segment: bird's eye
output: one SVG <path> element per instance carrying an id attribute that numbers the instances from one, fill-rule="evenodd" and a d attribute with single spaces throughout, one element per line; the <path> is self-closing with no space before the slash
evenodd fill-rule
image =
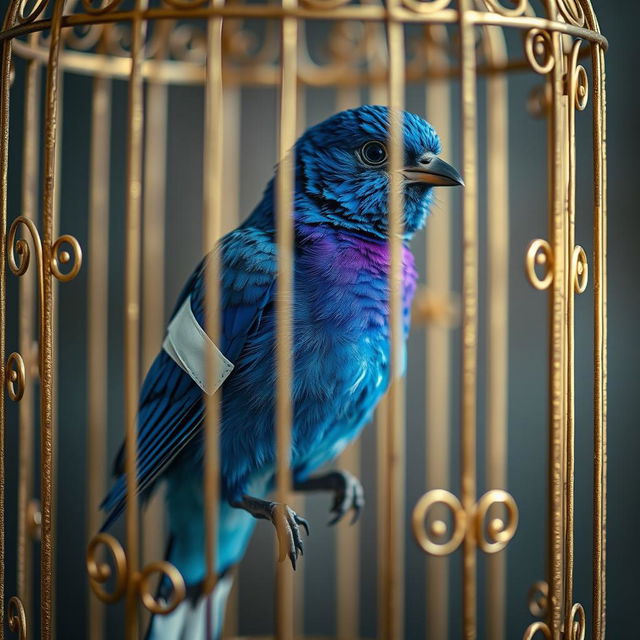
<path id="1" fill-rule="evenodd" d="M 387 151 L 385 145 L 377 141 L 369 141 L 362 146 L 359 152 L 362 160 L 365 164 L 373 167 L 377 167 L 385 163 L 387 159 Z"/>

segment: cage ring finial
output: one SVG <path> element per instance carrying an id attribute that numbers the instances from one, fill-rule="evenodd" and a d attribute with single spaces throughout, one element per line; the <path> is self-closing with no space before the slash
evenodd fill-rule
<path id="1" fill-rule="evenodd" d="M 525 258 L 525 268 L 528 279 L 532 286 L 539 290 L 544 290 L 549 287 L 553 279 L 553 270 L 554 264 L 553 255 L 553 251 L 549 242 L 543 239 L 535 239 L 530 244 L 527 250 Z M 536 264 L 545 268 L 544 277 L 540 278 L 536 271 Z"/>
<path id="2" fill-rule="evenodd" d="M 476 505 L 475 514 L 476 539 L 479 548 L 487 554 L 496 553 L 504 548 L 513 537 L 517 529 L 519 515 L 517 505 L 512 495 L 501 489 L 488 490 L 481 498 Z M 491 519 L 485 528 L 485 522 L 490 509 L 496 505 L 502 505 L 506 510 L 506 519 L 496 518 Z"/>
<path id="3" fill-rule="evenodd" d="M 544 622 L 540 621 L 537 621 L 528 626 L 523 636 L 523 640 L 534 640 L 538 634 L 539 631 L 546 640 L 551 640 L 552 636 L 551 631 L 548 625 Z"/>
<path id="4" fill-rule="evenodd" d="M 413 531 L 417 542 L 426 553 L 436 556 L 444 556 L 452 553 L 458 548 L 465 536 L 467 525 L 467 515 L 458 498 L 450 492 L 442 489 L 436 489 L 428 492 L 423 495 L 414 507 L 412 518 Z M 450 510 L 453 518 L 453 530 L 449 532 L 449 528 L 444 520 L 434 520 L 428 530 L 425 526 L 429 512 L 436 504 L 442 504 Z M 450 538 L 445 541 L 441 541 L 450 532 Z"/>
<path id="5" fill-rule="evenodd" d="M 9 628 L 13 633 L 18 633 L 19 640 L 27 640 L 27 624 L 24 606 L 20 598 L 16 596 L 12 596 L 9 600 L 7 607 L 7 620 Z"/>
<path id="6" fill-rule="evenodd" d="M 126 589 L 128 568 L 126 555 L 123 548 L 116 538 L 106 533 L 99 533 L 90 541 L 86 555 L 86 562 L 90 585 L 96 596 L 105 603 L 110 604 L 117 602 L 123 595 Z M 105 562 L 99 562 L 97 558 L 99 546 L 105 546 L 112 558 L 115 569 L 115 584 L 112 592 L 106 591 L 102 586 L 112 575 L 112 568 Z"/>
<path id="7" fill-rule="evenodd" d="M 183 578 L 181 574 L 174 565 L 166 561 L 151 563 L 143 569 L 139 576 L 138 589 L 143 606 L 153 614 L 166 615 L 174 611 L 179 604 L 183 601 L 186 596 L 186 586 Z M 150 578 L 155 573 L 159 573 L 167 578 L 171 582 L 173 596 L 169 601 L 164 602 L 155 598 L 152 593 L 152 589 L 150 583 Z"/>
<path id="8" fill-rule="evenodd" d="M 14 352 L 8 357 L 5 370 L 5 383 L 8 395 L 13 402 L 19 402 L 22 398 L 24 393 L 26 382 L 26 369 L 24 361 L 21 354 Z"/>
<path id="9" fill-rule="evenodd" d="M 549 32 L 538 28 L 533 28 L 528 31 L 525 38 L 525 52 L 529 63 L 535 72 L 543 75 L 549 73 L 554 67 L 556 61 L 554 56 L 552 39 Z"/>

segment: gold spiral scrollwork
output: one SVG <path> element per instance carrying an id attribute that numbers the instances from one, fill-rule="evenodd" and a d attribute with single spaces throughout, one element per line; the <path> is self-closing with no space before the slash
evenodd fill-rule
<path id="1" fill-rule="evenodd" d="M 5 372 L 5 382 L 8 395 L 13 402 L 19 402 L 22 398 L 24 393 L 26 381 L 26 369 L 24 361 L 21 355 L 17 351 L 10 354 L 7 360 Z"/>
<path id="2" fill-rule="evenodd" d="M 402 0 L 403 4 L 408 8 L 420 14 L 431 14 L 447 8 L 451 5 L 451 0 Z"/>
<path id="3" fill-rule="evenodd" d="M 529 0 L 512 0 L 511 4 L 517 5 L 511 8 L 503 6 L 499 0 L 484 0 L 484 3 L 490 11 L 500 14 L 507 17 L 515 17 L 520 16 L 525 13 L 529 4 Z"/>
<path id="4" fill-rule="evenodd" d="M 475 511 L 475 518 L 476 536 L 478 547 L 487 554 L 497 553 L 504 548 L 513 537 L 517 529 L 519 515 L 517 505 L 512 495 L 501 489 L 493 489 L 485 493 L 477 503 Z M 496 505 L 502 505 L 506 510 L 506 518 L 492 518 L 485 528 L 485 522 L 490 509 Z"/>
<path id="5" fill-rule="evenodd" d="M 51 266 L 51 270 L 54 276 L 61 282 L 67 282 L 75 278 L 79 272 L 82 264 L 82 251 L 79 243 L 75 237 L 66 234 L 59 237 L 52 246 Z M 60 264 L 67 264 L 71 263 L 71 268 L 68 272 L 64 273 L 60 270 Z M 72 248 L 72 253 L 61 249 L 65 244 Z"/>
<path id="6" fill-rule="evenodd" d="M 582 40 L 576 40 L 573 44 L 572 50 L 570 55 L 568 78 L 567 94 L 577 110 L 582 111 L 587 107 L 589 94 L 588 77 L 586 70 L 582 65 L 578 64 L 580 53 L 580 49 L 582 45 Z"/>
<path id="7" fill-rule="evenodd" d="M 566 640 L 584 640 L 586 632 L 586 617 L 584 609 L 581 604 L 577 603 L 572 606 L 569 617 L 565 626 L 566 630 Z"/>
<path id="8" fill-rule="evenodd" d="M 528 594 L 528 604 L 529 610 L 533 616 L 540 618 L 545 618 L 548 611 L 548 583 L 544 581 L 537 581 L 530 587 Z"/>
<path id="9" fill-rule="evenodd" d="M 574 247 L 572 258 L 572 278 L 575 292 L 579 294 L 583 293 L 587 287 L 588 279 L 588 262 L 586 252 L 580 245 Z"/>
<path id="10" fill-rule="evenodd" d="M 42 246 L 39 234 L 32 220 L 24 216 L 19 216 L 13 222 L 10 228 L 7 241 L 8 247 L 7 251 L 9 267 L 13 274 L 17 276 L 22 276 L 27 270 L 30 264 L 31 250 L 29 244 L 25 238 L 16 239 L 17 232 L 18 228 L 23 227 L 27 229 L 32 240 L 36 254 L 39 269 L 41 269 L 42 263 Z"/>
<path id="11" fill-rule="evenodd" d="M 34 0 L 30 2 L 29 0 L 19 0 L 19 9 L 17 17 L 17 22 L 24 25 L 35 21 L 43 12 L 49 3 L 50 0 Z M 31 5 L 31 9 L 27 8 Z"/>
<path id="12" fill-rule="evenodd" d="M 17 596 L 12 596 L 9 600 L 7 607 L 7 620 L 9 628 L 13 633 L 18 633 L 19 640 L 27 640 L 27 626 L 26 615 L 23 603 Z"/>
<path id="13" fill-rule="evenodd" d="M 120 543 L 110 534 L 100 533 L 91 540 L 87 549 L 86 562 L 90 585 L 92 590 L 99 599 L 108 604 L 113 604 L 121 598 L 126 590 L 128 569 L 126 555 Z M 102 585 L 107 582 L 113 573 L 111 566 L 107 563 L 98 560 L 99 547 L 105 546 L 110 553 L 115 569 L 115 584 L 112 592 L 108 592 Z"/>
<path id="14" fill-rule="evenodd" d="M 458 548 L 465 536 L 467 525 L 467 515 L 458 498 L 446 490 L 436 489 L 425 493 L 415 505 L 412 516 L 412 523 L 414 535 L 419 545 L 426 553 L 436 556 L 444 556 L 452 553 Z M 428 530 L 425 526 L 429 512 L 437 503 L 446 506 L 452 514 L 453 526 L 451 533 L 444 520 L 434 520 Z M 450 532 L 449 539 L 442 541 Z"/>
<path id="15" fill-rule="evenodd" d="M 87 13 L 94 15 L 102 15 L 116 10 L 121 5 L 123 0 L 82 0 L 82 4 Z"/>
<path id="16" fill-rule="evenodd" d="M 528 626 L 523 636 L 523 640 L 534 640 L 535 636 L 540 632 L 546 640 L 551 640 L 552 636 L 551 631 L 548 625 L 541 621 L 537 621 Z"/>
<path id="17" fill-rule="evenodd" d="M 531 285 L 538 290 L 544 290 L 549 287 L 553 279 L 553 265 L 554 267 L 553 252 L 551 246 L 545 239 L 534 239 L 529 246 L 525 258 L 525 270 Z M 536 271 L 536 265 L 545 267 L 545 273 L 543 278 L 539 277 Z"/>
<path id="18" fill-rule="evenodd" d="M 568 23 L 578 27 L 583 27 L 585 24 L 585 16 L 584 11 L 580 3 L 575 0 L 556 0 L 556 6 L 561 17 Z"/>
<path id="19" fill-rule="evenodd" d="M 186 588 L 184 580 L 180 572 L 169 562 L 163 561 L 150 564 L 142 570 L 139 577 L 138 588 L 143 606 L 153 614 L 164 615 L 171 613 L 183 601 L 186 596 Z M 172 598 L 167 602 L 158 600 L 153 596 L 150 583 L 150 578 L 155 572 L 165 576 L 170 581 L 172 588 Z"/>
<path id="20" fill-rule="evenodd" d="M 528 31 L 525 38 L 525 50 L 526 56 L 533 70 L 540 74 L 548 74 L 554 67 L 555 63 L 555 59 L 553 51 L 553 44 L 551 36 L 549 32 L 538 28 L 533 28 Z"/>

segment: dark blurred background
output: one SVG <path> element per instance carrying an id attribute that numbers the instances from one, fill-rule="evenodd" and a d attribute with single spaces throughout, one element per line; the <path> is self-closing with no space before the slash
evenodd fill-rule
<path id="1" fill-rule="evenodd" d="M 640 93 L 636 82 L 640 12 L 636 3 L 594 2 L 602 30 L 611 45 L 606 57 L 608 100 L 609 302 L 608 456 L 608 572 L 607 623 L 609 639 L 635 638 L 634 608 L 640 593 L 640 560 L 637 549 L 640 501 L 637 471 L 640 443 L 636 406 L 639 373 L 637 320 L 640 310 L 637 268 L 639 179 L 636 174 Z M 523 257 L 530 239 L 547 236 L 546 181 L 546 124 L 527 114 L 527 97 L 540 78 L 529 72 L 510 76 L 510 241 L 509 432 L 508 487 L 520 507 L 520 526 L 508 549 L 507 638 L 520 638 L 531 620 L 526 601 L 528 587 L 545 576 L 547 410 L 546 372 L 547 296 L 529 286 L 522 269 Z M 85 501 L 87 411 L 86 330 L 86 271 L 71 283 L 59 286 L 59 463 L 57 535 L 57 637 L 66 640 L 86 638 L 87 586 L 84 555 L 87 539 L 86 510 L 98 507 Z M 166 266 L 164 275 L 167 315 L 182 284 L 200 257 L 203 89 L 177 86 L 169 94 Z M 593 294 L 592 280 L 586 292 L 576 298 L 576 526 L 575 601 L 583 603 L 590 619 L 591 587 Z M 109 301 L 109 451 L 104 453 L 111 461 L 122 437 L 123 195 L 125 157 L 126 83 L 114 82 L 112 132 L 111 195 Z M 68 74 L 64 80 L 64 111 L 62 145 L 61 232 L 75 235 L 87 247 L 91 79 Z M 272 171 L 276 155 L 277 92 L 267 88 L 249 88 L 242 91 L 240 154 L 241 172 L 240 215 L 250 213 Z M 308 497 L 304 511 L 314 527 L 304 558 L 305 608 L 307 634 L 333 634 L 335 627 L 335 536 L 327 527 L 328 497 Z M 272 627 L 273 586 L 272 527 L 260 524 L 240 572 L 240 633 L 268 633 Z M 424 489 L 424 328 L 414 327 L 409 352 L 407 450 L 407 516 Z M 370 498 L 361 524 L 361 616 L 363 637 L 375 637 L 376 588 L 375 433 L 368 428 L 363 437 L 363 482 Z M 578 171 L 576 240 L 590 253 L 592 245 L 591 106 L 576 118 Z M 406 638 L 425 638 L 425 559 L 408 533 L 406 548 Z M 7 533 L 6 594 L 14 594 L 16 564 L 17 410 L 9 403 L 7 429 Z M 11 132 L 9 223 L 19 212 L 24 62 L 18 59 L 11 101 Z M 313 124 L 336 110 L 334 90 L 309 89 L 305 119 Z M 460 552 L 451 557 L 451 638 L 460 637 Z M 481 345 L 479 399 L 479 491 L 484 491 L 484 384 L 485 348 Z M 17 349 L 17 279 L 9 274 L 7 353 Z M 458 413 L 453 402 L 451 490 L 459 493 L 457 470 Z M 408 109 L 424 114 L 424 87 L 411 86 L 407 92 Z M 120 637 L 122 607 L 110 607 L 107 638 Z M 443 140 L 445 157 L 459 162 L 459 136 L 454 126 L 453 140 Z M 480 576 L 479 616 L 484 639 L 484 558 L 479 554 Z M 326 24 L 307 28 L 311 46 L 322 47 Z M 511 58 L 523 55 L 520 33 L 508 33 Z M 457 398 L 459 348 L 454 346 L 451 385 Z M 459 194 L 455 195 L 451 212 L 455 233 L 460 229 Z M 424 240 L 421 234 L 413 243 L 424 276 Z M 457 123 L 459 90 L 454 82 L 453 123 Z M 483 248 L 480 275 L 482 294 L 486 275 L 486 252 Z M 481 241 L 486 239 L 486 208 L 481 204 Z M 479 86 L 480 118 L 484 118 L 484 83 Z M 459 291 L 459 265 L 454 263 L 454 284 Z M 486 134 L 479 132 L 481 159 Z M 454 241 L 456 257 L 460 249 L 458 235 Z M 437 204 L 433 216 L 445 215 Z"/>

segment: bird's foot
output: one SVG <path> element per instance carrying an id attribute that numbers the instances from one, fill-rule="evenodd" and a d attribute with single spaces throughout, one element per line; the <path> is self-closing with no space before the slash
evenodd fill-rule
<path id="1" fill-rule="evenodd" d="M 359 519 L 360 513 L 365 504 L 363 487 L 358 478 L 348 472 L 338 470 L 319 476 L 313 477 L 303 481 L 294 482 L 294 490 L 299 491 L 322 490 L 334 492 L 334 500 L 330 512 L 334 515 L 328 524 L 333 525 L 340 521 L 348 511 L 353 510 L 353 514 L 350 524 L 354 524 Z"/>
<path id="2" fill-rule="evenodd" d="M 287 505 L 255 498 L 244 496 L 241 502 L 234 503 L 234 506 L 244 509 L 256 518 L 270 520 L 276 529 L 279 545 L 279 561 L 284 561 L 288 555 L 294 570 L 296 569 L 296 564 L 299 554 L 303 556 L 304 550 L 300 528 L 304 528 L 307 536 L 309 535 L 309 526 L 307 520 L 300 516 Z"/>

